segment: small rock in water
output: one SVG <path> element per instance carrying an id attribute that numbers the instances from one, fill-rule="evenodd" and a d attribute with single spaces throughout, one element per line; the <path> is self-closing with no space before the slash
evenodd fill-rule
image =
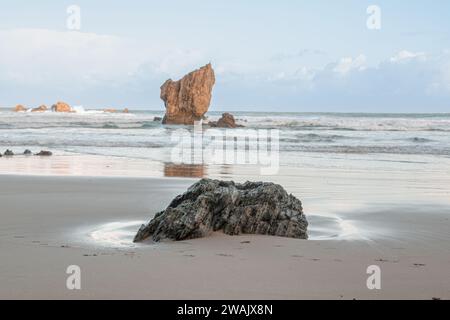
<path id="1" fill-rule="evenodd" d="M 28 149 L 26 149 L 23 154 L 26 155 L 30 155 L 33 153 Z"/>
<path id="2" fill-rule="evenodd" d="M 45 151 L 43 150 L 41 151 L 35 155 L 39 156 L 52 156 L 52 152 L 48 151 Z"/>
<path id="3" fill-rule="evenodd" d="M 233 115 L 229 113 L 223 113 L 221 118 L 217 121 L 210 122 L 209 124 L 211 127 L 228 128 L 233 128 L 242 127 L 241 125 L 237 125 L 235 121 L 235 119 Z"/>
<path id="4" fill-rule="evenodd" d="M 273 183 L 257 182 L 247 182 L 243 184 L 239 184 L 232 182 L 207 179 L 202 179 L 189 188 L 185 193 L 176 197 L 165 210 L 160 212 L 146 225 L 142 225 L 134 238 L 134 242 L 139 242 L 151 237 L 155 242 L 163 239 L 182 240 L 197 238 L 208 236 L 211 232 L 221 230 L 228 235 L 251 234 L 269 235 L 302 239 L 307 239 L 307 229 L 308 223 L 303 212 L 301 201 L 286 192 L 282 186 Z"/>
<path id="5" fill-rule="evenodd" d="M 55 112 L 62 112 L 67 113 L 72 112 L 72 110 L 71 106 L 64 102 L 60 102 L 62 101 L 58 102 L 52 106 L 51 110 Z"/>
<path id="6" fill-rule="evenodd" d="M 5 151 L 4 156 L 13 156 L 14 155 L 13 151 L 12 151 L 8 149 L 8 150 Z"/>
<path id="7" fill-rule="evenodd" d="M 18 105 L 12 110 L 15 112 L 26 112 L 27 110 L 27 108 L 22 105 L 18 104 L 20 105 Z"/>
<path id="8" fill-rule="evenodd" d="M 162 117 L 154 117 L 153 121 L 157 122 L 158 121 L 162 121 Z"/>
<path id="9" fill-rule="evenodd" d="M 47 106 L 46 105 L 42 105 L 40 106 L 32 109 L 31 112 L 44 112 L 48 110 Z"/>

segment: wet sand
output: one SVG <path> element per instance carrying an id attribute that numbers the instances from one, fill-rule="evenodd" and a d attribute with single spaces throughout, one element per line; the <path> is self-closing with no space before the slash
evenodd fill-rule
<path id="1" fill-rule="evenodd" d="M 217 233 L 208 238 L 187 241 L 137 245 L 131 243 L 134 225 L 151 218 L 154 213 L 164 208 L 174 196 L 184 191 L 196 179 L 141 178 L 59 177 L 2 175 L 0 181 L 0 298 L 86 299 L 260 299 L 391 299 L 410 298 L 415 299 L 450 298 L 450 207 L 438 201 L 427 203 L 418 197 L 414 202 L 397 202 L 395 196 L 371 206 L 363 206 L 356 192 L 353 205 L 349 199 L 344 199 L 346 204 L 329 210 L 330 216 L 322 216 L 314 213 L 323 212 L 323 201 L 301 191 L 315 186 L 293 188 L 287 183 L 287 189 L 304 201 L 305 211 L 311 224 L 312 241 L 248 235 L 233 237 Z M 82 289 L 71 291 L 66 288 L 66 268 L 70 265 L 80 265 Z M 366 268 L 371 265 L 378 265 L 381 269 L 381 290 L 368 290 Z M 326 180 L 334 181 L 331 172 Z"/>

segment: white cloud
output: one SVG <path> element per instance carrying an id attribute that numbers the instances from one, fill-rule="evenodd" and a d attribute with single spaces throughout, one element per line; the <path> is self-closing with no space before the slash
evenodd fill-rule
<path id="1" fill-rule="evenodd" d="M 193 50 L 183 50 L 179 48 L 164 48 L 144 44 L 114 36 L 70 31 L 64 32 L 41 29 L 15 29 L 13 30 L 0 31 L 0 60 L 1 80 L 28 85 L 41 85 L 50 84 L 58 86 L 66 86 L 71 84 L 75 86 L 92 86 L 108 83 L 112 85 L 124 84 L 140 71 L 143 66 L 147 66 L 147 71 L 159 74 L 171 74 L 180 75 L 195 62 L 204 63 L 204 58 L 201 52 Z"/>
<path id="2" fill-rule="evenodd" d="M 448 94 L 450 86 L 450 52 L 444 52 L 434 55 L 403 50 L 375 66 L 369 67 L 367 57 L 363 54 L 353 57 L 345 57 L 336 62 L 330 63 L 322 68 L 310 68 L 302 66 L 293 71 L 279 71 L 269 78 L 272 81 L 285 85 L 289 83 L 296 86 L 299 90 L 305 89 L 321 91 L 325 94 L 329 90 L 342 90 L 342 92 L 361 90 L 376 92 L 382 90 L 387 94 L 395 91 L 404 93 L 408 92 L 415 95 L 419 93 L 427 94 Z"/>
<path id="3" fill-rule="evenodd" d="M 424 54 L 403 50 L 386 59 L 378 64 L 370 63 L 365 55 L 344 58 L 320 68 L 311 68 L 307 66 L 301 66 L 289 69 L 283 68 L 270 73 L 263 82 L 257 82 L 257 76 L 251 84 L 239 83 L 232 89 L 228 87 L 228 92 L 237 91 L 232 97 L 237 97 L 241 93 L 256 101 L 258 95 L 251 95 L 250 90 L 261 93 L 261 103 L 277 105 L 282 104 L 291 106 L 291 110 L 296 110 L 295 107 L 311 110 L 346 111 L 397 112 L 449 112 L 450 90 L 450 52 L 444 52 L 437 54 Z"/>
<path id="4" fill-rule="evenodd" d="M 98 81 L 111 80 L 118 81 L 138 67 L 141 57 L 130 49 L 126 42 L 118 37 L 76 32 L 63 32 L 35 29 L 18 29 L 7 31 L 0 31 L 0 67 L 7 72 L 2 73 L 3 80 L 29 85 L 41 85 L 48 83 L 59 85 L 77 84 L 78 80 L 90 84 L 94 84 Z"/>
<path id="5" fill-rule="evenodd" d="M 366 67 L 366 61 L 367 59 L 365 55 L 361 54 L 362 55 L 358 55 L 356 58 L 350 57 L 342 58 L 336 65 L 333 69 L 333 71 L 334 71 L 343 75 L 344 75 L 351 71 L 361 71 L 365 69 Z"/>
<path id="6" fill-rule="evenodd" d="M 392 57 L 390 58 L 390 62 L 396 63 L 407 62 L 413 59 L 419 58 L 426 59 L 426 57 L 425 53 L 421 52 L 414 53 L 407 50 L 402 50 L 397 53 Z"/>
<path id="7" fill-rule="evenodd" d="M 159 85 L 169 77 L 176 79 L 189 71 L 213 60 L 218 81 L 215 91 L 215 102 L 219 105 L 254 105 L 271 103 L 275 105 L 294 105 L 302 101 L 311 105 L 357 105 L 364 99 L 375 99 L 381 104 L 389 103 L 395 99 L 400 104 L 424 104 L 429 102 L 430 97 L 440 97 L 442 106 L 450 97 L 450 50 L 435 54 L 402 50 L 374 66 L 373 62 L 369 65 L 367 55 L 361 54 L 351 57 L 345 57 L 334 62 L 325 63 L 327 56 L 321 55 L 321 64 L 302 63 L 299 59 L 272 59 L 263 55 L 251 58 L 240 56 L 239 52 L 225 56 L 218 53 L 214 55 L 196 48 L 187 48 L 139 42 L 114 36 L 75 32 L 65 32 L 37 29 L 16 29 L 12 30 L 0 30 L 0 84 L 2 88 L 0 102 L 12 104 L 22 102 L 25 96 L 34 104 L 44 103 L 48 99 L 72 99 L 81 104 L 90 101 L 101 104 L 113 104 L 118 103 L 147 106 L 159 104 Z"/>

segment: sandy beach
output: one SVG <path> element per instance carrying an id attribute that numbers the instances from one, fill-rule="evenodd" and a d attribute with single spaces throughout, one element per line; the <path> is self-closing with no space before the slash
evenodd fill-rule
<path id="1" fill-rule="evenodd" d="M 258 1 L 109 1 L 81 1 L 72 4 L 65 1 L 28 1 L 27 6 L 4 0 L 0 37 L 0 300 L 179 300 L 178 317 L 220 316 L 211 300 L 244 300 L 220 315 L 269 316 L 279 300 L 450 300 L 450 20 L 442 14 L 450 11 L 450 1 L 425 1 L 367 3 L 359 1 Z M 147 311 L 175 315 L 158 301 Z M 297 315 L 300 310 L 295 302 L 281 311 Z M 265 300 L 256 305 L 245 300 Z"/>
<path id="2" fill-rule="evenodd" d="M 163 178 L 145 178 L 0 175 L 1 224 L 0 229 L 0 299 L 114 299 L 393 299 L 408 298 L 415 299 L 450 298 L 450 252 L 449 207 L 445 205 L 409 205 L 373 206 L 367 209 L 331 217 L 312 214 L 320 207 L 319 202 L 306 193 L 301 196 L 302 188 L 291 188 L 293 193 L 304 201 L 305 212 L 310 222 L 311 240 L 246 235 L 232 237 L 217 232 L 208 238 L 177 242 L 133 244 L 131 240 L 140 224 L 147 221 L 158 211 L 164 209 L 171 199 L 192 184 L 197 179 Z M 82 289 L 70 291 L 66 287 L 66 270 L 69 265 L 78 265 L 81 269 Z M 366 285 L 367 269 L 371 264 L 381 267 L 381 290 L 369 290 Z M 333 175 L 328 173 L 328 180 L 333 182 Z"/>

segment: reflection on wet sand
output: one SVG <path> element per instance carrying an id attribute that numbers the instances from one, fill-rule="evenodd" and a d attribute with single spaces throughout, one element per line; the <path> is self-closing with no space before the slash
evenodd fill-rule
<path id="1" fill-rule="evenodd" d="M 188 164 L 182 164 L 164 163 L 164 177 L 175 177 L 198 178 L 204 178 L 207 174 L 206 165 Z"/>
<path id="2" fill-rule="evenodd" d="M 50 157 L 35 157 L 17 156 L 6 158 L 7 157 L 0 158 L 0 174 L 44 175 L 75 176 L 123 176 L 146 177 L 161 177 L 163 168 L 161 163 L 148 160 L 136 159 L 130 160 L 118 157 L 91 156 L 79 155 L 74 154 L 72 155 L 58 155 Z"/>

